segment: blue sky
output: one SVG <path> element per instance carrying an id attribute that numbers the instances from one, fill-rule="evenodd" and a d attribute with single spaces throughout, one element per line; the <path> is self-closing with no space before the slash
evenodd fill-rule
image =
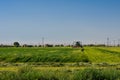
<path id="1" fill-rule="evenodd" d="M 18 41 L 21 43 L 41 43 L 41 38 L 44 37 L 46 43 L 71 43 L 74 41 L 81 41 L 85 44 L 86 43 L 106 43 L 106 38 L 109 37 L 111 41 L 120 39 L 120 4 L 120 0 L 0 0 L 0 43 L 13 43 L 14 41 Z"/>

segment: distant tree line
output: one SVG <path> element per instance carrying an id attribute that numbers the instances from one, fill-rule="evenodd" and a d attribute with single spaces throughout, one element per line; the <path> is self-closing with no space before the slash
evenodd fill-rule
<path id="1" fill-rule="evenodd" d="M 83 45 L 79 44 L 79 42 L 74 43 L 76 44 L 70 45 L 58 44 L 54 45 L 52 44 L 38 45 L 32 45 L 26 44 L 20 45 L 20 43 L 18 42 L 14 42 L 13 45 L 9 45 L 1 44 L 0 47 L 77 47 L 75 48 L 80 47 L 82 48 L 84 46 L 85 47 L 89 46 L 87 47 L 108 47 L 107 45 L 103 44 L 89 44 Z M 120 45 L 117 45 L 117 47 L 120 47 Z M 112 46 L 108 46 L 110 47 L 112 47 Z"/>
<path id="2" fill-rule="evenodd" d="M 83 46 L 95 47 L 105 47 L 107 45 L 103 44 L 88 44 Z"/>
<path id="3" fill-rule="evenodd" d="M 4 44 L 6 45 L 2 44 L 1 43 L 0 47 L 15 47 L 12 45 L 8 45 Z"/>
<path id="4" fill-rule="evenodd" d="M 0 47 L 71 47 L 73 45 L 69 45 L 57 44 L 55 45 L 51 44 L 39 45 L 34 45 L 26 44 L 20 45 L 20 43 L 18 42 L 14 42 L 14 43 L 10 45 L 0 44 Z"/>
<path id="5" fill-rule="evenodd" d="M 113 45 L 108 45 L 110 46 L 103 44 L 87 44 L 83 46 L 94 47 L 120 47 L 120 45 L 119 44 L 115 46 Z"/>

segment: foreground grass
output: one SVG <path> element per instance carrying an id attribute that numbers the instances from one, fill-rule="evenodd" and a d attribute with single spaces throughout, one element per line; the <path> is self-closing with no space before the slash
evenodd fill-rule
<path id="1" fill-rule="evenodd" d="M 83 52 L 82 53 L 80 49 L 70 48 L 0 48 L 0 80 L 120 80 L 120 48 L 118 47 L 85 47 L 85 51 Z M 28 66 L 23 66 L 26 65 Z M 93 67 L 95 68 L 90 68 Z"/>
<path id="2" fill-rule="evenodd" d="M 0 71 L 0 80 L 120 80 L 120 71 L 115 69 L 96 69 L 92 68 L 80 69 L 75 69 L 73 70 L 65 68 L 63 69 L 59 69 L 53 70 L 49 69 L 43 70 L 34 69 L 33 67 L 29 66 L 26 66 L 19 68 L 18 71 Z"/>

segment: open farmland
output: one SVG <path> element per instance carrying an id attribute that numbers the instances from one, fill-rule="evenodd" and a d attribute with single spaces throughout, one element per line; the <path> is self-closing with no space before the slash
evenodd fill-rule
<path id="1" fill-rule="evenodd" d="M 104 62 L 111 63 L 118 63 L 120 60 L 120 48 L 118 47 L 108 47 L 110 48 L 104 47 L 96 47 L 98 48 L 94 47 L 90 48 L 91 47 L 85 47 L 85 51 L 83 52 L 78 48 L 0 48 L 0 61 L 3 62 L 85 62 L 100 63 Z"/>
<path id="2" fill-rule="evenodd" d="M 43 80 L 89 80 L 118 80 L 120 79 L 119 75 L 120 77 L 120 48 L 118 47 L 85 47 L 85 51 L 83 52 L 82 53 L 80 48 L 61 47 L 57 47 L 47 48 L 49 47 L 41 48 L 33 47 L 29 48 L 25 47 L 20 47 L 16 48 L 14 47 L 12 48 L 0 48 L 0 80 Z M 88 75 L 89 73 L 89 77 Z"/>

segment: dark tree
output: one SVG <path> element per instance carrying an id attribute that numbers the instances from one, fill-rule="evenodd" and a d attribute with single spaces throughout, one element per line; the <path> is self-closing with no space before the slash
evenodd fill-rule
<path id="1" fill-rule="evenodd" d="M 80 42 L 76 42 L 75 45 L 77 47 L 81 47 L 82 49 L 82 44 Z"/>
<path id="2" fill-rule="evenodd" d="M 14 42 L 14 45 L 15 47 L 19 47 L 20 45 L 18 42 Z"/>

